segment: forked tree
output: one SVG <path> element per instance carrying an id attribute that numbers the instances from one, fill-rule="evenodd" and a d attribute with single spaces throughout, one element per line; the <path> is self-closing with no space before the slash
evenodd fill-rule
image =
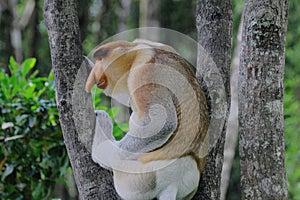
<path id="1" fill-rule="evenodd" d="M 243 41 L 241 60 L 240 85 L 240 114 L 240 141 L 243 199 L 251 199 L 261 196 L 263 200 L 273 196 L 277 192 L 281 192 L 278 197 L 287 198 L 285 168 L 284 158 L 282 104 L 283 90 L 284 49 L 286 28 L 287 2 L 278 0 L 274 1 L 269 5 L 262 0 L 253 2 L 246 1 L 246 7 L 244 20 Z M 95 125 L 95 118 L 91 95 L 84 92 L 85 81 L 90 71 L 90 65 L 83 55 L 80 36 L 80 31 L 76 8 L 76 0 L 44 0 L 44 17 L 49 36 L 49 40 L 51 51 L 52 65 L 54 70 L 56 85 L 56 97 L 64 139 L 81 199 L 119 199 L 113 186 L 112 173 L 100 167 L 92 161 L 90 152 Z M 230 101 L 229 78 L 231 50 L 232 24 L 232 9 L 230 0 L 198 0 L 197 17 L 198 42 L 210 55 L 221 73 L 225 88 L 228 103 Z M 225 123 L 221 134 L 216 143 L 207 156 L 207 164 L 201 179 L 198 192 L 193 199 L 220 199 L 220 185 L 226 125 Z M 81 76 L 81 82 L 76 82 L 79 69 Z M 74 95 L 81 96 L 80 101 L 74 101 Z M 228 116 L 229 104 L 226 110 L 219 110 Z M 75 86 L 83 89 L 78 91 L 74 89 Z M 254 171 L 253 178 L 248 175 Z M 201 74 L 199 68 L 197 75 Z M 77 127 L 78 122 L 81 126 Z"/>

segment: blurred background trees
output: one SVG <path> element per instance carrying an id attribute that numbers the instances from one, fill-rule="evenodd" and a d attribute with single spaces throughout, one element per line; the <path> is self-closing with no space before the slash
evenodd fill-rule
<path id="1" fill-rule="evenodd" d="M 0 123 L 1 127 L 0 134 L 1 149 L 0 154 L 0 199 L 40 199 L 48 197 L 70 199 L 61 185 L 69 185 L 69 193 L 76 197 L 76 192 L 72 192 L 74 187 L 70 177 L 69 163 L 63 145 L 56 108 L 53 104 L 55 96 L 50 73 L 51 69 L 51 64 L 47 33 L 42 14 L 43 0 L 0 0 L 0 85 Z M 121 31 L 146 26 L 158 26 L 176 30 L 196 39 L 196 27 L 195 23 L 196 5 L 196 0 L 148 0 L 78 0 L 78 9 L 81 32 L 81 37 L 84 53 L 88 54 L 94 47 L 109 37 Z M 286 52 L 285 89 L 285 132 L 286 158 L 289 194 L 289 199 L 300 199 L 300 147 L 298 139 L 300 135 L 300 60 L 299 54 L 300 50 L 300 0 L 289 1 L 289 10 Z M 232 165 L 226 199 L 240 199 L 239 184 L 239 162 L 238 153 L 236 152 Z M 235 47 L 238 29 L 243 9 L 243 0 L 233 0 L 234 20 L 234 28 L 233 47 Z M 30 71 L 22 74 L 25 68 Z M 32 57 L 37 59 L 27 60 Z"/>

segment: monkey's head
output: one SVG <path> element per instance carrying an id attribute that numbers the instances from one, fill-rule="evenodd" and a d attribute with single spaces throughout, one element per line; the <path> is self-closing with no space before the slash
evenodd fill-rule
<path id="1" fill-rule="evenodd" d="M 155 53 L 155 49 L 159 49 L 164 51 L 171 52 L 177 54 L 177 52 L 171 47 L 167 45 L 160 43 L 153 42 L 146 40 L 141 39 L 137 39 L 132 42 L 125 41 L 121 40 L 107 43 L 97 48 L 94 52 L 93 56 L 95 61 L 95 65 L 91 71 L 86 83 L 85 90 L 89 93 L 94 84 L 96 84 L 98 88 L 102 89 L 105 94 L 112 97 L 127 106 L 128 100 L 130 97 L 128 86 L 128 76 L 131 70 L 131 68 L 135 68 L 135 66 L 140 66 L 144 65 L 154 57 Z"/>
<path id="2" fill-rule="evenodd" d="M 111 96 L 113 92 L 126 92 L 124 91 L 115 91 L 118 90 L 126 90 L 126 82 L 123 82 L 126 77 L 136 56 L 136 51 L 132 51 L 132 48 L 137 45 L 128 41 L 116 41 L 105 44 L 96 49 L 93 55 L 95 62 L 95 64 L 87 80 L 85 90 L 89 93 L 94 84 L 99 88 L 103 90 L 106 94 Z M 118 84 L 118 87 L 115 86 Z"/>

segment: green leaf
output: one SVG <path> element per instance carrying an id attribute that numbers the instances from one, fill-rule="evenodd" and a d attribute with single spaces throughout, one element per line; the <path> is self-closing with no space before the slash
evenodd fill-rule
<path id="1" fill-rule="evenodd" d="M 120 110 L 120 108 L 118 107 L 112 107 L 108 112 L 108 113 L 111 118 L 115 118 L 118 114 Z"/>
<path id="2" fill-rule="evenodd" d="M 126 123 L 122 124 L 118 124 L 119 127 L 122 131 L 127 132 L 129 131 L 129 125 Z"/>
<path id="3" fill-rule="evenodd" d="M 34 200 L 35 199 L 40 199 L 41 198 L 41 194 L 43 190 L 42 191 L 43 184 L 42 186 L 42 181 L 39 181 L 37 185 L 37 187 L 36 185 L 33 189 L 32 195 Z"/>
<path id="4" fill-rule="evenodd" d="M 48 80 L 51 81 L 55 80 L 54 79 L 54 74 L 53 70 L 51 70 L 48 76 Z"/>
<path id="5" fill-rule="evenodd" d="M 28 98 L 33 98 L 35 95 L 35 91 L 34 93 L 36 86 L 36 85 L 31 83 L 27 84 L 30 86 L 28 87 L 24 90 L 23 89 L 23 94 L 25 98 L 30 99 Z"/>
<path id="6" fill-rule="evenodd" d="M 109 109 L 107 107 L 100 105 L 99 106 L 98 105 L 96 109 L 95 107 L 95 110 L 102 110 L 107 111 Z"/>
<path id="7" fill-rule="evenodd" d="M 1 81 L 1 85 L 0 89 L 1 89 L 3 93 L 3 97 L 6 99 L 10 99 L 11 97 L 10 83 L 9 76 L 8 78 L 6 74 L 6 78 L 5 76 Z"/>
<path id="8" fill-rule="evenodd" d="M 36 62 L 36 58 L 30 58 L 28 59 L 27 59 L 23 62 L 21 66 L 22 72 L 22 76 L 25 77 L 26 77 L 26 76 L 33 67 L 35 66 Z"/>
<path id="9" fill-rule="evenodd" d="M 40 71 L 36 70 L 33 72 L 32 73 L 29 78 L 30 79 L 34 79 L 36 77 L 39 72 Z"/>
<path id="10" fill-rule="evenodd" d="M 11 56 L 9 60 L 10 66 L 9 64 L 9 69 L 12 74 L 15 74 L 18 69 L 20 66 L 21 65 L 17 64 L 13 56 Z"/>
<path id="11" fill-rule="evenodd" d="M 118 124 L 114 121 L 113 124 L 113 134 L 117 141 L 118 140 L 119 140 L 123 138 L 125 134 L 124 131 L 125 130 L 122 130 Z"/>
<path id="12" fill-rule="evenodd" d="M 3 182 L 7 176 L 8 176 L 14 171 L 15 165 L 11 164 L 12 165 L 8 165 L 5 170 L 3 174 L 2 175 L 1 181 Z"/>
<path id="13" fill-rule="evenodd" d="M 57 178 L 56 177 L 55 182 L 61 183 L 65 185 L 67 185 L 67 180 L 64 178 Z"/>
<path id="14" fill-rule="evenodd" d="M 24 114 L 22 115 L 18 115 L 16 118 L 16 123 L 18 124 L 22 124 L 27 117 L 28 119 L 29 115 L 28 114 Z"/>
<path id="15" fill-rule="evenodd" d="M 42 88 L 41 91 L 40 89 L 36 95 L 36 97 L 39 97 L 45 92 L 46 88 Z"/>
<path id="16" fill-rule="evenodd" d="M 30 117 L 29 120 L 29 127 L 33 128 L 35 126 L 36 122 L 36 118 L 34 117 Z"/>

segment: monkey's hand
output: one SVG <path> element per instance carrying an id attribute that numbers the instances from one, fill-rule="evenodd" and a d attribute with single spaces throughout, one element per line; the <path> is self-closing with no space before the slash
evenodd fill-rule
<path id="1" fill-rule="evenodd" d="M 103 156 L 104 158 L 108 156 L 109 149 L 106 148 L 108 143 L 113 143 L 115 142 L 115 138 L 112 134 L 112 129 L 113 127 L 112 120 L 107 113 L 107 112 L 100 110 L 95 111 L 96 117 L 96 124 L 94 137 L 92 147 L 92 157 L 93 161 L 97 163 L 101 166 L 105 168 L 110 168 L 109 164 L 105 161 L 107 160 L 102 158 Z"/>

